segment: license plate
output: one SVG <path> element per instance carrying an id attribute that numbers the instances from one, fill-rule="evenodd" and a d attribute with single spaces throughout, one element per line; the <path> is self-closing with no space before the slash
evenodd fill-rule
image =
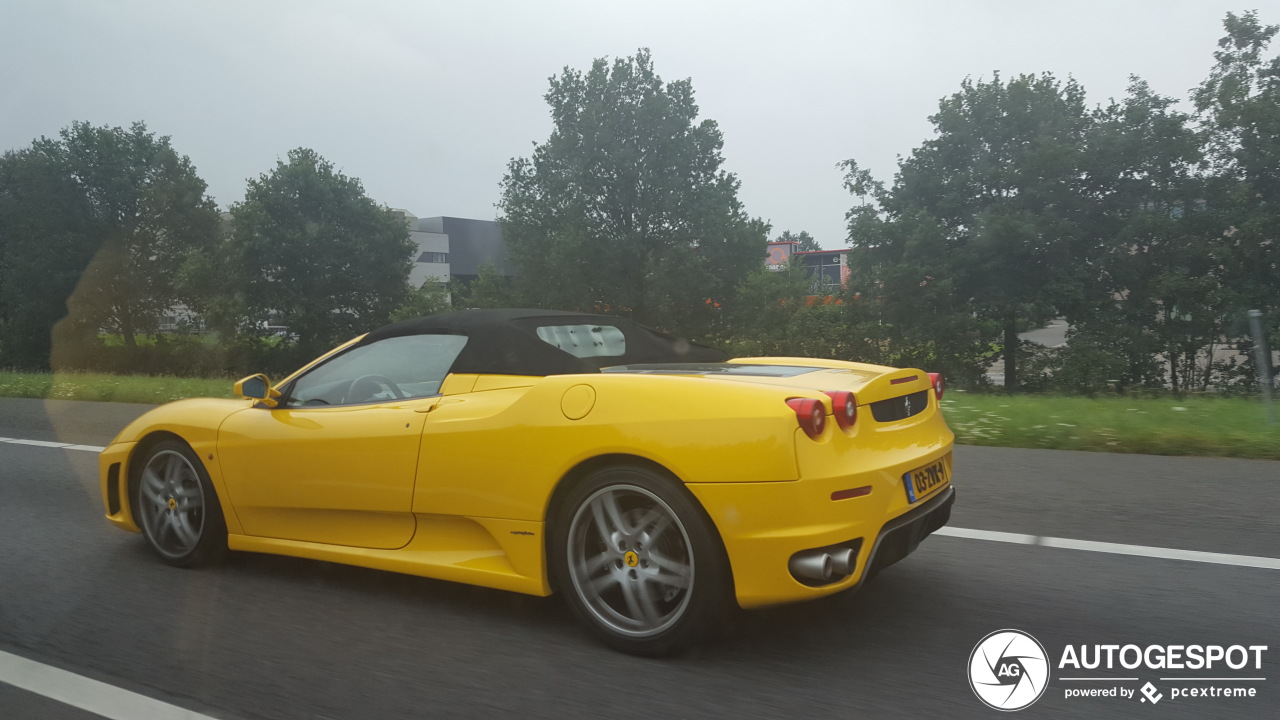
<path id="1" fill-rule="evenodd" d="M 947 485 L 949 481 L 949 454 L 929 464 L 904 474 L 903 478 L 907 496 L 908 502 L 913 503 L 936 492 Z"/>

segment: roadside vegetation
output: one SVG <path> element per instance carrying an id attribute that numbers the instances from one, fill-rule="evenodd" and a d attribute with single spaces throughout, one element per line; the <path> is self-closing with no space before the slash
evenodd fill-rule
<path id="1" fill-rule="evenodd" d="M 73 372 L 55 373 L 33 373 L 6 371 L 0 373 L 0 397 L 30 398 L 158 404 L 191 397 L 232 397 L 233 379 L 213 379 L 164 376 L 121 375 Z"/>
<path id="2" fill-rule="evenodd" d="M 1268 425 L 1264 406 L 1254 398 L 1189 396 L 1180 399 L 1166 396 L 1111 396 L 1092 398 L 1039 395 L 1007 395 L 951 391 L 943 401 L 945 415 L 960 444 L 1166 455 L 1226 456 L 1241 458 L 1280 460 L 1280 425 Z M 0 372 L 0 397 L 8 397 L 157 404 L 190 397 L 232 397 L 233 378 L 216 379 L 163 376 L 129 376 L 94 373 L 38 373 Z"/>
<path id="3" fill-rule="evenodd" d="M 1256 459 L 1280 460 L 1280 424 L 1268 425 L 1266 409 L 1256 398 L 1197 396 L 1103 396 L 1095 398 L 1029 395 L 1014 396 L 953 391 L 942 400 L 945 415 L 960 444 L 1166 455 L 1219 456 Z"/>

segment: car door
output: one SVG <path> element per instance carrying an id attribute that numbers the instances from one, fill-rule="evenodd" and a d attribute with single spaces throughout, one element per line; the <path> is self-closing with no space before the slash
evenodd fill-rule
<path id="1" fill-rule="evenodd" d="M 412 501 L 425 413 L 437 402 L 439 387 L 467 338 L 454 335 L 407 335 L 357 345 L 308 370 L 283 388 L 283 395 L 277 408 L 256 407 L 230 416 L 220 428 L 218 446 L 228 497 L 246 535 L 369 548 L 399 548 L 408 543 L 416 530 Z"/>

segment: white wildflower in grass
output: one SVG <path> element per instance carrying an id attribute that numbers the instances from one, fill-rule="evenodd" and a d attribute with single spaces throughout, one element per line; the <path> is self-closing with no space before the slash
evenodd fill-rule
<path id="1" fill-rule="evenodd" d="M 1174 411 L 1186 411 L 1189 409 L 1186 407 L 1179 406 L 1175 406 L 1171 408 Z"/>
<path id="2" fill-rule="evenodd" d="M 1068 427 L 1077 427 L 1077 425 L 1068 423 L 1062 423 L 1060 422 L 1055 424 L 1059 425 L 1057 426 Z"/>

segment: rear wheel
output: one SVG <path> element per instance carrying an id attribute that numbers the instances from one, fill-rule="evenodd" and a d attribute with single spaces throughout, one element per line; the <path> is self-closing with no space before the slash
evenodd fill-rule
<path id="1" fill-rule="evenodd" d="M 134 498 L 135 517 L 149 545 L 168 564 L 185 567 L 206 563 L 219 558 L 227 553 L 227 533 L 221 508 L 210 479 L 202 464 L 189 446 L 179 440 L 165 440 L 152 447 L 143 461 Z"/>
<path id="2" fill-rule="evenodd" d="M 717 534 L 694 499 L 673 480 L 643 467 L 628 466 L 599 469 L 569 493 L 553 526 L 552 567 L 557 586 L 576 613 L 604 642 L 621 651 L 650 656 L 672 655 L 686 649 L 706 631 L 727 599 L 727 568 Z"/>

